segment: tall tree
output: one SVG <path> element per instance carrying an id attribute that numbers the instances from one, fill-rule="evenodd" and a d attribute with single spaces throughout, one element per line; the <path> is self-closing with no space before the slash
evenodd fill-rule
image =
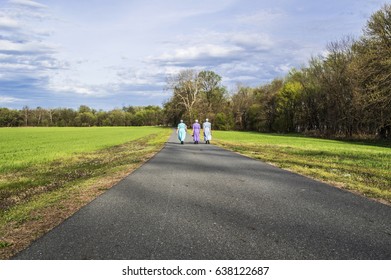
<path id="1" fill-rule="evenodd" d="M 0 108 L 0 127 L 13 127 L 18 126 L 23 123 L 21 116 L 17 110 L 13 110 L 6 108 Z"/>
<path id="2" fill-rule="evenodd" d="M 201 71 L 198 76 L 199 76 L 199 80 L 201 85 L 201 89 L 203 94 L 203 96 L 206 103 L 202 105 L 207 109 L 207 113 L 212 112 L 214 108 L 212 107 L 217 104 L 221 101 L 222 97 L 221 82 L 222 78 L 219 75 L 212 71 Z"/>
<path id="3" fill-rule="evenodd" d="M 22 110 L 23 113 L 24 125 L 27 126 L 29 125 L 29 121 L 31 113 L 31 111 L 29 107 L 28 106 L 24 106 Z"/>
<path id="4" fill-rule="evenodd" d="M 186 69 L 188 70 L 183 70 L 176 75 L 169 78 L 167 85 L 169 90 L 170 88 L 173 92 L 174 98 L 178 104 L 184 107 L 187 119 L 189 121 L 193 120 L 194 107 L 199 97 L 201 86 L 201 79 L 199 76 L 197 71 L 190 69 Z"/>
<path id="5" fill-rule="evenodd" d="M 243 85 L 238 85 L 237 87 L 237 91 L 231 98 L 233 114 L 234 115 L 235 127 L 236 129 L 243 130 L 247 129 L 247 114 L 250 104 L 252 104 L 253 100 L 253 89 L 249 87 L 241 86 Z"/>
<path id="6" fill-rule="evenodd" d="M 384 138 L 391 138 L 391 47 L 391 4 L 385 4 L 383 8 L 373 14 L 369 20 L 364 30 L 364 35 L 359 42 L 355 45 L 357 51 L 360 56 L 360 74 L 365 96 L 366 108 L 366 114 L 369 115 L 371 122 L 376 128 L 380 136 Z"/>
<path id="7" fill-rule="evenodd" d="M 354 102 L 355 98 L 354 91 L 354 73 L 351 73 L 351 66 L 353 59 L 352 45 L 354 41 L 348 37 L 336 42 L 334 42 L 329 44 L 328 49 L 329 53 L 323 64 L 324 70 L 321 76 L 324 90 L 326 94 L 326 98 L 325 98 L 327 114 L 326 123 L 328 131 L 331 135 L 342 134 L 348 136 L 352 135 L 355 118 L 355 111 Z"/>

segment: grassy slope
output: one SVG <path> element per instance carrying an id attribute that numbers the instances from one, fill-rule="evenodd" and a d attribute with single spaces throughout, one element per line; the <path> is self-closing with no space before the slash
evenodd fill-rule
<path id="1" fill-rule="evenodd" d="M 110 187 L 130 172 L 139 166 L 162 148 L 172 130 L 159 128 L 147 127 L 135 128 L 116 127 L 112 128 L 29 128 L 0 130 L 0 145 L 5 149 L 0 152 L 0 223 L 0 259 L 8 258 L 13 254 L 26 246 L 33 240 L 58 224 L 77 210 Z"/>
<path id="2" fill-rule="evenodd" d="M 310 138 L 300 136 L 265 134 L 249 132 L 232 132 L 214 131 L 214 143 L 243 154 L 250 157 L 260 159 L 274 164 L 280 167 L 354 191 L 366 196 L 383 200 L 391 203 L 391 147 L 373 143 L 340 141 Z"/>

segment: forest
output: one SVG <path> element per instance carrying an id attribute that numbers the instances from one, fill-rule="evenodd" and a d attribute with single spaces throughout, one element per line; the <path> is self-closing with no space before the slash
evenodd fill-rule
<path id="1" fill-rule="evenodd" d="M 211 121 L 214 129 L 286 133 L 292 132 L 331 138 L 372 138 L 391 139 L 391 4 L 386 4 L 369 18 L 359 39 L 347 37 L 328 44 L 326 54 L 311 58 L 302 68 L 292 70 L 284 77 L 278 77 L 268 83 L 255 87 L 239 85 L 230 93 L 223 85 L 221 76 L 213 71 L 186 69 L 167 79 L 166 89 L 172 92 L 171 98 L 161 106 L 129 106 L 109 111 L 96 110 L 83 105 L 77 110 L 65 108 L 47 109 L 38 107 L 33 109 L 26 106 L 20 110 L 0 108 L 0 126 L 6 127 L 21 126 L 131 126 L 156 125 L 175 126 L 182 119 L 189 125 L 196 119 L 203 120 L 208 117 Z"/>
<path id="2" fill-rule="evenodd" d="M 158 106 L 129 106 L 119 109 L 115 109 L 108 111 L 100 110 L 96 110 L 85 105 L 81 105 L 77 110 L 66 108 L 47 109 L 39 107 L 32 109 L 27 106 L 20 110 L 14 110 L 6 108 L 0 108 L 0 126 L 5 127 L 30 126 L 51 126 L 68 127 L 73 126 L 80 127 L 103 126 L 151 126 L 163 124 L 164 117 L 162 108 Z"/>

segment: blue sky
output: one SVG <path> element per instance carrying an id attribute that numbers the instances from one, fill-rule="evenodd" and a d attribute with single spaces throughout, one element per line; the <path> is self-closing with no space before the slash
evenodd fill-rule
<path id="1" fill-rule="evenodd" d="M 211 70 L 222 76 L 224 85 L 231 91 L 238 85 L 258 86 L 275 78 L 284 76 L 293 67 L 299 67 L 307 63 L 311 56 L 317 56 L 325 52 L 327 44 L 347 36 L 358 38 L 371 14 L 382 7 L 386 1 L 366 0 L 329 0 L 325 1 L 291 0 L 256 1 L 252 0 L 199 0 L 195 1 L 177 0 L 84 0 L 0 0 L 0 107 L 19 108 L 24 106 L 52 108 L 61 107 L 78 108 L 81 104 L 105 110 L 131 105 L 160 105 L 169 98 L 171 93 L 164 90 L 167 77 L 184 69 Z"/>

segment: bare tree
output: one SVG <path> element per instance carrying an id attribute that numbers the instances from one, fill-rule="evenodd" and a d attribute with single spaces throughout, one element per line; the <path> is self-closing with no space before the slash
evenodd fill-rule
<path id="1" fill-rule="evenodd" d="M 168 84 L 168 88 L 172 90 L 174 95 L 175 99 L 178 100 L 179 104 L 184 106 L 187 114 L 188 114 L 189 120 L 193 120 L 193 110 L 194 106 L 198 100 L 201 87 L 201 82 L 200 84 L 201 79 L 197 71 L 189 69 L 182 71 L 175 76 L 169 78 L 167 84 Z"/>
<path id="2" fill-rule="evenodd" d="M 23 117 L 25 126 L 28 126 L 29 124 L 29 118 L 31 113 L 29 108 L 28 106 L 24 106 L 22 110 L 23 113 Z"/>

